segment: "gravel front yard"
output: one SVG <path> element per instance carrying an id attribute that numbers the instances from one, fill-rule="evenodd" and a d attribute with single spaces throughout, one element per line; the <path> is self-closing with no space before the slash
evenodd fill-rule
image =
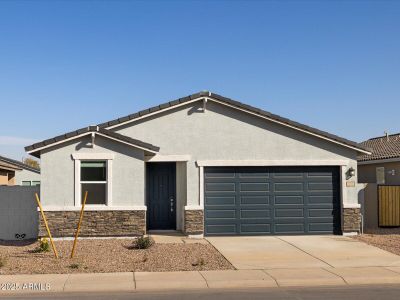
<path id="1" fill-rule="evenodd" d="M 37 248 L 38 242 L 0 242 L 0 274 L 24 274 L 79 273 L 89 273 L 145 271 L 179 271 L 235 269 L 211 244 L 190 243 L 178 244 L 154 244 L 151 248 L 143 250 L 129 249 L 132 244 L 132 239 L 98 239 L 94 240 L 79 240 L 74 259 L 69 259 L 73 241 L 55 241 L 56 246 L 61 259 L 55 259 L 52 250 L 44 253 L 31 253 L 33 249 Z"/>
<path id="2" fill-rule="evenodd" d="M 374 234 L 362 234 L 364 235 L 355 236 L 354 239 L 364 242 L 371 245 L 382 249 L 400 256 L 400 234 L 382 234 L 378 235 Z"/>

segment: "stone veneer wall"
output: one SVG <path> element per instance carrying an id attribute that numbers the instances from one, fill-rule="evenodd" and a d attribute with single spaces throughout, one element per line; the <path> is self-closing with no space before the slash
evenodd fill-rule
<path id="1" fill-rule="evenodd" d="M 186 235 L 192 235 L 203 234 L 204 232 L 204 211 L 202 210 L 185 210 L 184 230 Z"/>
<path id="2" fill-rule="evenodd" d="M 361 219 L 360 208 L 344 208 L 343 211 L 343 231 L 344 233 L 349 232 L 360 232 L 360 225 Z"/>
<path id="3" fill-rule="evenodd" d="M 146 211 L 124 211 L 85 211 L 84 214 L 79 235 L 83 237 L 96 236 L 131 236 L 142 235 L 146 233 Z M 45 214 L 52 236 L 57 237 L 69 237 L 74 236 L 77 226 L 80 214 L 80 211 L 47 211 Z M 39 236 L 47 236 L 47 232 L 42 218 L 39 211 Z"/>

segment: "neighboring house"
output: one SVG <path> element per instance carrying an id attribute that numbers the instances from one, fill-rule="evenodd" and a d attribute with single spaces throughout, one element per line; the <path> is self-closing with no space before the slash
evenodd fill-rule
<path id="1" fill-rule="evenodd" d="M 358 158 L 358 172 L 359 174 L 358 179 L 360 183 L 372 183 L 392 185 L 400 185 L 400 133 L 388 135 L 372 138 L 361 143 L 364 146 L 370 149 L 372 153 L 371 155 L 360 155 Z"/>
<path id="2" fill-rule="evenodd" d="M 210 92 L 201 92 L 114 120 L 61 135 L 26 147 L 26 151 L 32 155 L 41 158 L 41 199 L 54 236 L 72 236 L 75 230 L 84 193 L 88 190 L 88 198 L 81 232 L 83 236 L 117 236 L 145 234 L 148 230 L 181 230 L 189 235 L 258 235 L 281 234 L 325 234 L 355 232 L 360 228 L 360 207 L 357 196 L 357 155 L 370 153 L 365 146 L 218 95 Z M 40 234 L 44 233 L 41 220 Z"/>
<path id="3" fill-rule="evenodd" d="M 16 160 L 0 156 L 0 185 L 30 185 L 28 186 L 35 185 L 40 185 L 40 170 L 32 167 Z"/>
<path id="4" fill-rule="evenodd" d="M 390 135 L 386 135 L 369 139 L 361 143 L 365 147 L 370 148 L 372 155 L 360 155 L 358 158 L 358 181 L 365 184 L 364 195 L 364 208 L 365 230 L 368 232 L 383 232 L 379 227 L 385 228 L 385 232 L 389 231 L 388 227 L 396 227 L 400 226 L 400 187 L 395 187 L 400 185 L 400 133 Z M 392 231 L 397 229 L 391 228 Z"/>

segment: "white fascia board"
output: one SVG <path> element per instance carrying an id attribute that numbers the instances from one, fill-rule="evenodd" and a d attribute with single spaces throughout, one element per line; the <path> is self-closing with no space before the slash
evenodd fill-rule
<path id="1" fill-rule="evenodd" d="M 57 142 L 46 145 L 42 147 L 36 148 L 26 152 L 30 154 L 34 152 L 40 151 L 49 147 L 50 147 L 67 142 L 71 140 L 77 139 L 83 137 L 83 136 L 92 135 L 92 133 L 93 133 L 115 141 L 131 146 L 145 151 L 148 152 L 156 154 L 158 152 L 145 148 L 141 147 L 137 145 L 126 142 L 109 136 L 103 134 L 99 132 L 95 132 L 91 131 L 84 133 L 58 142 Z"/>
<path id="2" fill-rule="evenodd" d="M 377 164 L 387 163 L 394 162 L 400 162 L 400 157 L 396 158 L 384 159 L 377 160 L 363 161 L 357 162 L 358 165 L 362 165 Z"/>
<path id="3" fill-rule="evenodd" d="M 182 162 L 191 160 L 191 155 L 161 155 L 157 154 L 153 156 L 145 156 L 145 161 L 148 162 L 173 162 L 182 161 Z"/>
<path id="4" fill-rule="evenodd" d="M 116 206 L 96 205 L 85 205 L 85 211 L 145 211 L 147 210 L 147 206 Z M 81 206 L 46 206 L 42 208 L 45 211 L 79 211 L 81 210 Z M 39 207 L 38 210 L 39 212 Z"/>
<path id="5" fill-rule="evenodd" d="M 343 160 L 199 160 L 196 162 L 199 167 L 216 166 L 345 166 L 349 164 L 349 161 Z"/>
<path id="6" fill-rule="evenodd" d="M 77 139 L 84 136 L 91 134 L 91 132 L 87 132 L 76 136 L 56 142 L 50 144 L 37 148 L 33 149 L 29 151 L 26 152 L 29 154 L 42 150 L 47 148 L 50 147 L 64 143 L 72 140 Z"/>

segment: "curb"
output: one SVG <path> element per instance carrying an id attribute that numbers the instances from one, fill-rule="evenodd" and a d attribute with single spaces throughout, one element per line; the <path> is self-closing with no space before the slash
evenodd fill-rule
<path id="1" fill-rule="evenodd" d="M 360 268 L 332 268 L 286 269 L 248 270 L 195 271 L 175 272 L 135 272 L 113 273 L 90 273 L 56 274 L 10 275 L 0 275 L 0 295 L 61 292 L 122 292 L 177 290 L 220 289 L 249 288 L 311 287 L 334 286 L 346 286 L 376 284 L 400 284 L 400 267 L 364 267 Z"/>

